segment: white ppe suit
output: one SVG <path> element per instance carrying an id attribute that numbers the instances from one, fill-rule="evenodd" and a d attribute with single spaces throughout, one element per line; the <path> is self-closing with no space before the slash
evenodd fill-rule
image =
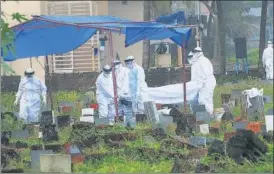
<path id="1" fill-rule="evenodd" d="M 110 122 L 114 122 L 115 109 L 114 98 L 113 83 L 112 74 L 110 74 L 106 77 L 102 71 L 98 77 L 96 81 L 96 96 L 97 102 L 99 106 L 99 118 L 108 118 Z"/>
<path id="2" fill-rule="evenodd" d="M 118 97 L 120 101 L 119 100 L 118 106 L 119 116 L 124 116 L 124 125 L 127 126 L 134 127 L 134 121 L 132 121 L 133 117 L 132 104 L 130 104 L 131 100 L 131 99 L 129 96 L 129 69 L 124 67 L 120 64 L 116 65 L 115 66 L 115 70 L 117 89 Z M 123 102 L 123 100 L 125 100 L 128 102 Z"/>
<path id="3" fill-rule="evenodd" d="M 46 103 L 46 97 L 47 89 L 44 83 L 34 76 L 30 77 L 24 77 L 20 82 L 17 94 L 16 95 L 16 99 L 15 103 L 17 103 L 17 101 L 20 101 L 20 108 L 19 117 L 25 120 L 26 123 L 37 122 L 39 122 L 39 118 L 41 110 L 41 95 L 42 95 L 44 103 Z"/>
<path id="4" fill-rule="evenodd" d="M 208 58 L 205 57 L 201 51 L 200 53 L 196 53 L 196 56 L 194 53 L 194 57 L 191 68 L 191 81 L 198 82 L 201 86 L 201 88 L 198 94 L 198 103 L 201 105 L 205 105 L 206 110 L 211 114 L 213 114 L 214 107 L 213 102 L 213 95 L 216 84 L 216 80 L 214 74 L 213 67 L 211 63 Z"/>
<path id="5" fill-rule="evenodd" d="M 272 80 L 273 78 L 273 47 L 274 46 L 270 45 L 264 50 L 262 58 L 263 66 L 265 69 L 266 75 L 266 79 L 268 80 Z"/>
<path id="6" fill-rule="evenodd" d="M 150 101 L 149 100 L 148 87 L 146 82 L 145 79 L 145 73 L 143 68 L 135 63 L 134 63 L 133 67 L 130 68 L 129 75 L 129 92 L 131 96 L 132 101 L 132 105 L 133 113 L 143 113 L 144 111 L 144 102 Z"/>

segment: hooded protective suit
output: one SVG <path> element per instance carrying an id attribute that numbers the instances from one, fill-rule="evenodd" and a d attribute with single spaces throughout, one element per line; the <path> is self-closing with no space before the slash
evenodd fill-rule
<path id="1" fill-rule="evenodd" d="M 115 61 L 114 63 L 116 79 L 117 89 L 118 96 L 119 98 L 122 94 L 127 93 L 128 93 L 129 89 L 129 83 L 128 79 L 129 69 L 122 66 L 121 62 L 119 61 Z"/>
<path id="2" fill-rule="evenodd" d="M 144 102 L 149 101 L 149 97 L 148 88 L 147 84 L 145 80 L 145 74 L 144 70 L 141 66 L 137 65 L 135 61 L 133 56 L 128 56 L 125 60 L 126 66 L 130 69 L 129 72 L 129 93 L 131 96 L 132 104 L 132 108 L 134 113 L 143 113 L 144 111 Z"/>
<path id="3" fill-rule="evenodd" d="M 201 84 L 202 86 L 201 90 L 199 91 L 198 98 L 198 103 L 201 104 L 205 105 L 206 110 L 211 114 L 213 114 L 214 107 L 213 102 L 213 95 L 216 84 L 216 80 L 214 74 L 213 67 L 209 59 L 204 56 L 202 50 L 198 47 L 193 50 L 193 57 L 189 62 L 191 65 L 191 81 L 195 81 Z"/>
<path id="4" fill-rule="evenodd" d="M 105 117 L 109 118 L 110 123 L 113 123 L 114 121 L 115 109 L 114 99 L 113 82 L 111 71 L 111 67 L 107 65 L 104 68 L 103 72 L 99 75 L 96 81 L 96 96 L 97 102 L 99 106 L 99 118 L 105 118 Z"/>
<path id="5" fill-rule="evenodd" d="M 269 40 L 268 45 L 268 47 L 264 50 L 262 58 L 263 66 L 265 69 L 266 75 L 266 79 L 268 80 L 273 79 L 273 45 Z"/>
<path id="6" fill-rule="evenodd" d="M 47 89 L 44 83 L 34 76 L 33 77 L 34 71 L 30 68 L 25 71 L 26 77 L 22 78 L 20 82 L 17 94 L 16 95 L 16 99 L 14 103 L 16 105 L 17 105 L 19 100 L 20 102 L 20 108 L 19 117 L 23 119 L 26 122 L 24 123 L 39 122 L 39 118 L 41 110 L 41 95 L 43 99 L 43 103 L 46 104 L 46 97 Z M 33 71 L 29 73 L 32 75 L 26 75 L 30 72 L 27 71 Z"/>

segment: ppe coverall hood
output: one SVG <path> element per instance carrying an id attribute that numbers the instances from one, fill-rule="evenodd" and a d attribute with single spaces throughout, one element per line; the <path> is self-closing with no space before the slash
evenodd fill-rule
<path id="1" fill-rule="evenodd" d="M 272 80 L 273 78 L 273 46 L 271 40 L 268 44 L 268 46 L 263 52 L 262 58 L 263 66 L 265 69 L 266 75 L 266 79 L 268 80 Z"/>
<path id="2" fill-rule="evenodd" d="M 35 73 L 33 69 L 31 68 L 27 68 L 29 69 L 26 69 L 24 74 L 26 75 L 24 76 L 31 77 L 35 74 L 33 73 Z"/>
<path id="3" fill-rule="evenodd" d="M 132 69 L 136 63 L 135 64 L 135 60 L 133 56 L 129 56 L 124 60 L 127 67 L 127 68 Z"/>
<path id="4" fill-rule="evenodd" d="M 103 69 L 103 75 L 108 78 L 110 75 L 112 71 L 112 69 L 109 65 L 105 65 Z"/>
<path id="5" fill-rule="evenodd" d="M 26 123 L 37 122 L 39 121 L 39 118 L 41 110 L 41 96 L 42 94 L 44 104 L 46 104 L 46 95 L 47 89 L 44 83 L 34 76 L 31 78 L 24 77 L 20 82 L 17 94 L 16 95 L 16 99 L 15 104 L 17 104 L 19 100 L 20 102 L 20 108 L 19 117 L 23 119 Z"/>

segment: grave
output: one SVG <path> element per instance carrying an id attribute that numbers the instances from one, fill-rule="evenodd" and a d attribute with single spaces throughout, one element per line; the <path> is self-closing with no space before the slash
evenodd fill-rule
<path id="1" fill-rule="evenodd" d="M 265 116 L 266 131 L 266 132 L 273 131 L 273 113 L 274 113 L 273 109 L 268 109 L 268 110 Z"/>
<path id="2" fill-rule="evenodd" d="M 248 121 L 244 120 L 242 121 L 237 121 L 233 123 L 233 128 L 235 131 L 241 129 L 246 129 L 248 124 Z"/>
<path id="3" fill-rule="evenodd" d="M 79 118 L 81 119 L 80 120 L 81 122 L 94 123 L 94 117 L 92 116 L 83 116 Z"/>
<path id="4" fill-rule="evenodd" d="M 141 122 L 145 122 L 147 119 L 147 118 L 146 114 L 136 114 L 136 121 L 137 123 Z"/>
<path id="5" fill-rule="evenodd" d="M 94 114 L 94 109 L 92 108 L 83 108 L 82 111 L 81 115 L 82 117 L 87 116 L 93 116 Z"/>
<path id="6" fill-rule="evenodd" d="M 42 154 L 40 157 L 40 172 L 51 173 L 71 173 L 71 157 L 70 155 L 60 154 Z"/>
<path id="7" fill-rule="evenodd" d="M 251 118 L 255 119 L 262 118 L 264 115 L 264 108 L 263 97 L 259 96 L 255 96 L 257 97 L 251 98 L 249 100 L 252 106 L 248 108 L 247 109 L 247 113 L 250 119 Z"/>
<path id="8" fill-rule="evenodd" d="M 11 132 L 11 137 L 14 138 L 24 138 L 24 139 L 29 137 L 30 135 L 30 134 L 29 130 L 25 128 L 26 129 L 20 130 L 16 130 Z"/>
<path id="9" fill-rule="evenodd" d="M 241 97 L 243 90 L 239 89 L 232 89 L 231 94 L 231 100 L 234 100 L 235 102 L 235 106 L 239 106 L 238 105 L 241 99 Z"/>
<path id="10" fill-rule="evenodd" d="M 199 111 L 195 113 L 196 117 L 196 123 L 199 124 L 209 124 L 210 122 L 210 116 L 209 112 L 205 111 L 201 112 L 203 111 Z"/>
<path id="11" fill-rule="evenodd" d="M 145 112 L 147 116 L 149 121 L 154 124 L 157 123 L 159 123 L 159 115 L 157 111 L 156 104 L 152 101 L 147 101 L 149 102 L 144 102 L 144 104 Z"/>
<path id="12" fill-rule="evenodd" d="M 54 112 L 52 111 L 43 111 L 41 114 L 40 122 L 40 126 L 43 127 L 48 125 L 52 125 L 53 124 Z"/>
<path id="13" fill-rule="evenodd" d="M 71 155 L 71 160 L 73 164 L 80 163 L 84 162 L 84 156 L 82 154 L 81 150 L 75 145 L 66 144 L 64 145 L 66 152 L 66 153 Z"/>
<path id="14" fill-rule="evenodd" d="M 109 121 L 108 118 L 96 118 L 95 117 L 94 122 L 96 126 L 103 125 L 109 125 Z"/>
<path id="15" fill-rule="evenodd" d="M 206 146 L 207 138 L 206 137 L 198 136 L 190 136 L 189 141 L 190 144 L 193 144 L 197 146 Z"/>
<path id="16" fill-rule="evenodd" d="M 205 105 L 197 105 L 193 107 L 194 114 L 196 112 L 202 112 L 206 111 Z"/>
<path id="17" fill-rule="evenodd" d="M 33 171 L 38 172 L 40 169 L 40 155 L 43 154 L 53 154 L 53 151 L 51 150 L 32 150 L 31 153 L 31 167 Z"/>
<path id="18" fill-rule="evenodd" d="M 173 125 L 173 117 L 171 116 L 165 116 L 161 114 L 159 114 L 159 121 L 160 119 L 159 127 L 163 129 L 165 132 L 166 133 L 170 131 L 168 129 L 170 125 Z"/>
<path id="19" fill-rule="evenodd" d="M 209 134 L 209 125 L 207 124 L 202 124 L 198 126 L 199 130 L 199 133 L 204 134 Z"/>
<path id="20" fill-rule="evenodd" d="M 71 124 L 71 120 L 70 115 L 62 115 L 55 117 L 57 126 L 59 127 L 57 128 L 62 128 L 70 125 Z"/>

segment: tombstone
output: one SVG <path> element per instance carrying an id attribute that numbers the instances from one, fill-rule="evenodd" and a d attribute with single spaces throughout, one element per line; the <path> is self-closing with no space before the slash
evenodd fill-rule
<path id="1" fill-rule="evenodd" d="M 202 124 L 200 125 L 199 126 L 199 132 L 203 134 L 209 134 L 209 125 L 207 124 Z"/>
<path id="2" fill-rule="evenodd" d="M 84 161 L 84 157 L 81 152 L 81 150 L 75 145 L 65 144 L 66 153 L 70 154 L 71 156 L 71 160 L 73 164 L 80 163 Z"/>
<path id="3" fill-rule="evenodd" d="M 265 116 L 266 131 L 266 132 L 273 131 L 273 112 L 274 114 L 273 109 L 268 109 L 268 110 Z"/>
<path id="4" fill-rule="evenodd" d="M 81 122 L 94 123 L 94 117 L 92 116 L 83 116 L 79 118 L 81 119 L 80 120 Z"/>
<path id="5" fill-rule="evenodd" d="M 191 136 L 189 139 L 189 143 L 190 143 L 197 146 L 206 146 L 206 140 L 207 138 L 206 137 L 198 136 Z"/>
<path id="6" fill-rule="evenodd" d="M 59 137 L 58 138 L 58 134 L 55 127 L 57 125 L 48 125 L 50 126 L 45 126 L 42 131 L 42 137 L 44 142 L 53 141 L 58 141 Z"/>
<path id="7" fill-rule="evenodd" d="M 60 154 L 42 154 L 40 157 L 40 172 L 51 173 L 71 173 L 71 157 L 70 155 Z"/>
<path id="8" fill-rule="evenodd" d="M 200 123 L 198 122 L 205 124 L 209 124 L 210 122 L 210 116 L 209 112 L 206 111 L 202 112 L 196 112 L 195 116 L 196 114 L 196 123 Z"/>
<path id="9" fill-rule="evenodd" d="M 109 125 L 109 119 L 107 118 L 95 118 L 94 122 L 96 126 L 97 124 L 97 126 L 100 125 Z"/>
<path id="10" fill-rule="evenodd" d="M 263 117 L 264 112 L 264 108 L 263 97 L 261 96 L 258 96 L 254 97 L 249 99 L 249 100 L 252 106 L 248 108 L 247 109 L 247 113 L 249 117 L 250 119 L 250 117 L 253 118 L 257 117 L 258 118 Z"/>
<path id="11" fill-rule="evenodd" d="M 136 114 L 135 117 L 136 117 L 136 121 L 137 123 L 140 122 L 144 122 L 148 119 L 147 118 L 146 114 Z"/>
<path id="12" fill-rule="evenodd" d="M 40 122 L 40 126 L 43 127 L 48 125 L 52 125 L 53 124 L 54 112 L 52 111 L 43 111 L 41 115 Z"/>
<path id="13" fill-rule="evenodd" d="M 248 121 L 237 121 L 233 123 L 233 128 L 235 131 L 239 129 L 246 129 L 247 125 L 248 125 Z"/>
<path id="14" fill-rule="evenodd" d="M 71 121 L 71 119 L 69 115 L 62 115 L 55 117 L 56 123 L 56 125 L 59 127 L 57 128 L 62 128 L 70 125 Z"/>
<path id="15" fill-rule="evenodd" d="M 147 101 L 149 102 L 144 102 L 144 106 L 146 115 L 147 115 L 148 119 L 151 123 L 159 123 L 159 115 L 157 111 L 156 104 L 152 101 Z"/>
<path id="16" fill-rule="evenodd" d="M 92 108 L 86 108 L 82 109 L 82 114 L 81 115 L 82 117 L 87 116 L 93 116 L 94 114 L 94 109 Z"/>
<path id="17" fill-rule="evenodd" d="M 25 139 L 29 137 L 30 135 L 30 133 L 28 129 L 22 129 L 24 130 L 20 130 L 12 131 L 11 133 L 11 137 L 14 138 L 24 138 Z"/>
<path id="18" fill-rule="evenodd" d="M 196 111 L 197 112 L 202 112 L 206 111 L 205 105 L 196 105 L 196 107 L 195 105 L 193 109 L 195 114 Z"/>
<path id="19" fill-rule="evenodd" d="M 31 153 L 31 168 L 36 172 L 38 172 L 40 168 L 40 155 L 43 154 L 53 154 L 53 151 L 51 150 L 32 150 Z"/>

